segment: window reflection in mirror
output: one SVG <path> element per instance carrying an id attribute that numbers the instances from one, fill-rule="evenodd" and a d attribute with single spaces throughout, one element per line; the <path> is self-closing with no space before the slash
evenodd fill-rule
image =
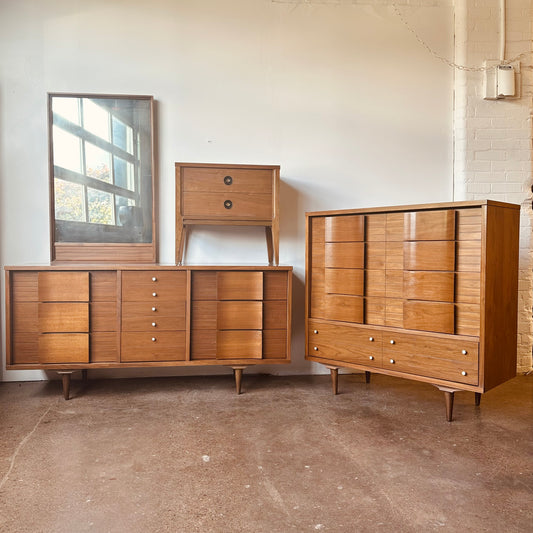
<path id="1" fill-rule="evenodd" d="M 49 102 L 51 175 L 53 212 L 53 243 L 152 243 L 154 237 L 153 208 L 153 180 L 152 139 L 153 99 L 149 96 L 133 97 L 89 95 L 49 94 Z"/>

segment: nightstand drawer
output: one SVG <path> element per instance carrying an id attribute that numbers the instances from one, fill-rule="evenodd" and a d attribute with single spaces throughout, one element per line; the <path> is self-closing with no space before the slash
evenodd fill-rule
<path id="1" fill-rule="evenodd" d="M 239 193 L 228 190 L 228 192 L 221 193 L 211 192 L 183 192 L 183 217 L 197 217 L 206 219 L 215 218 L 258 220 L 262 221 L 271 219 L 273 215 L 272 210 L 272 194 L 246 193 Z"/>
<path id="2" fill-rule="evenodd" d="M 183 190 L 186 192 L 203 192 L 238 193 L 250 193 L 271 194 L 273 185 L 272 170 L 268 169 L 260 169 L 218 168 L 184 168 L 182 176 L 183 182 Z"/>

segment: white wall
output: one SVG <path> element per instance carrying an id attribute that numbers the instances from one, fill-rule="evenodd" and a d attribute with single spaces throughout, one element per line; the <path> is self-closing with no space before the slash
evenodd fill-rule
<path id="1" fill-rule="evenodd" d="M 293 364 L 267 369 L 272 372 L 295 373 L 318 371 L 318 367 L 304 361 L 304 285 L 305 211 L 452 200 L 453 170 L 453 70 L 431 56 L 385 2 L 301 3 L 265 0 L 98 0 L 3 0 L 0 4 L 0 175 L 1 259 L 3 266 L 49 262 L 46 92 L 72 92 L 153 94 L 158 104 L 160 261 L 174 262 L 174 161 L 281 164 L 281 263 L 294 265 Z M 190 241 L 188 263 L 242 263 L 267 261 L 262 230 L 252 229 L 195 230 Z M 400 9 L 409 23 L 440 54 L 453 58 L 453 7 L 446 1 L 412 2 Z M 40 378 L 41 372 L 4 372 L 3 380 Z"/>

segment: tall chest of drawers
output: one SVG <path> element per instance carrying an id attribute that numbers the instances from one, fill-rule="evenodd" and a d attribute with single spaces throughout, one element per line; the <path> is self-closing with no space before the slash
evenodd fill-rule
<path id="1" fill-rule="evenodd" d="M 454 391 L 465 390 L 475 392 L 478 403 L 481 394 L 515 376 L 516 370 L 519 206 L 489 201 L 483 201 L 307 213 L 306 290 L 306 358 L 327 365 L 331 370 L 335 393 L 339 367 L 356 368 L 367 373 L 376 372 L 432 383 L 445 392 L 447 419 L 452 419 Z"/>

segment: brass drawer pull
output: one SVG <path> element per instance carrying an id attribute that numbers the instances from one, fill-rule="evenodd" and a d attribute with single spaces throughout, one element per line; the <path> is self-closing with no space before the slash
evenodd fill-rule
<path id="1" fill-rule="evenodd" d="M 224 180 L 224 184 L 229 185 L 231 185 L 233 183 L 233 179 L 232 177 L 228 175 L 229 176 L 225 176 L 223 182 Z"/>
<path id="2" fill-rule="evenodd" d="M 224 207 L 227 209 L 231 209 L 233 205 L 232 201 L 231 200 L 228 200 L 224 201 Z"/>

